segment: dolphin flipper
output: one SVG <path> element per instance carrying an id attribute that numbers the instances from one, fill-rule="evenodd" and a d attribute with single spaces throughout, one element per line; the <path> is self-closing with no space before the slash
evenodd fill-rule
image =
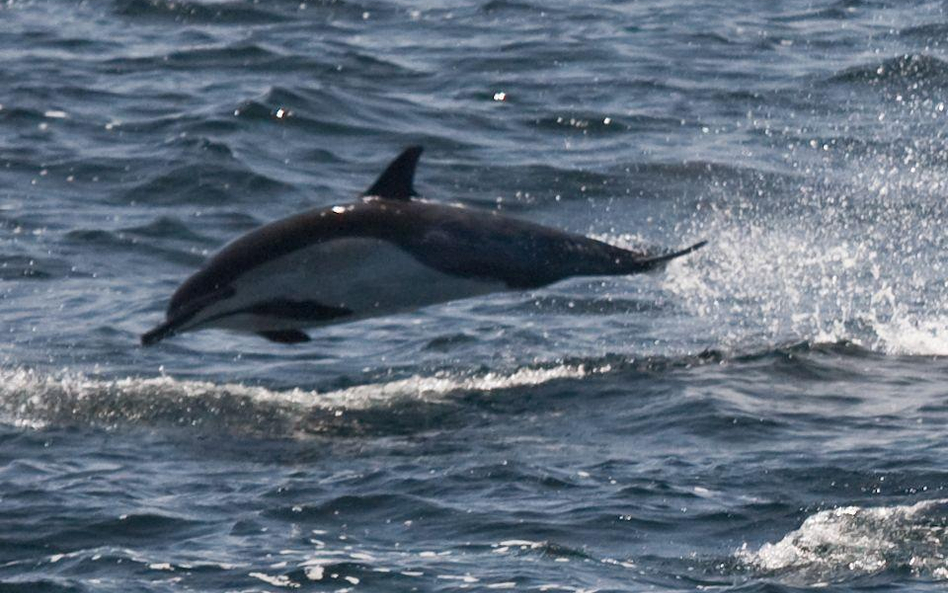
<path id="1" fill-rule="evenodd" d="M 265 331 L 257 332 L 258 335 L 272 342 L 284 344 L 296 344 L 310 341 L 312 339 L 305 333 L 298 330 L 275 330 L 273 331 Z"/>

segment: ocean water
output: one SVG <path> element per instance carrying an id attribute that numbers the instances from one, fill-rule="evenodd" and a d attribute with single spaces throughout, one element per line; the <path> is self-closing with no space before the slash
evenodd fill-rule
<path id="1" fill-rule="evenodd" d="M 948 113 L 948 5 L 940 1 L 621 1 L 128 0 L 56 2 L 7 0 L 0 13 L 0 592 L 433 591 L 943 591 L 948 583 Z M 312 207 L 343 203 L 358 195 L 404 145 L 426 146 L 415 185 L 426 198 L 488 209 L 627 245 L 674 248 L 707 238 L 709 246 L 653 275 L 569 280 L 541 290 L 498 294 L 313 332 L 309 343 L 291 347 L 215 330 L 189 334 L 143 350 L 137 337 L 160 320 L 173 289 L 224 243 L 255 226 Z"/>

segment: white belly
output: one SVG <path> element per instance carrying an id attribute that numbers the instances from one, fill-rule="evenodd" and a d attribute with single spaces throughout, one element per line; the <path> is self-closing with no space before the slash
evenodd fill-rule
<path id="1" fill-rule="evenodd" d="M 389 242 L 374 239 L 346 238 L 318 244 L 273 260 L 251 270 L 233 281 L 234 296 L 211 306 L 196 318 L 191 326 L 220 327 L 245 331 L 260 331 L 309 327 L 407 311 L 430 305 L 508 289 L 503 283 L 461 278 L 442 273 L 421 263 L 409 254 Z M 279 300 L 315 301 L 325 306 L 344 308 L 352 311 L 352 315 L 320 323 L 244 313 L 225 316 L 209 321 L 203 321 L 231 311 L 237 311 L 263 302 Z"/>

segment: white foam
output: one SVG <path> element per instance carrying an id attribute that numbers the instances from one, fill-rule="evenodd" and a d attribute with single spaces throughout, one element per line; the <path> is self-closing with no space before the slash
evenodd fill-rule
<path id="1" fill-rule="evenodd" d="M 348 408 L 359 407 L 370 407 L 381 401 L 390 401 L 394 398 L 412 397 L 430 399 L 461 391 L 493 391 L 518 387 L 538 385 L 556 380 L 581 378 L 591 374 L 608 372 L 608 365 L 601 367 L 589 367 L 581 365 L 562 365 L 549 368 L 535 368 L 525 367 L 509 373 L 500 373 L 490 372 L 473 376 L 453 375 L 449 373 L 443 373 L 430 376 L 414 375 L 406 379 L 356 386 L 341 390 L 324 393 L 319 397 L 328 402 L 335 402 Z"/>
<path id="2" fill-rule="evenodd" d="M 880 322 L 875 325 L 875 330 L 886 345 L 889 352 L 895 354 L 906 354 L 940 356 L 948 356 L 948 316 L 938 316 L 928 319 L 919 319 L 904 315 L 886 322 Z"/>
<path id="3" fill-rule="evenodd" d="M 316 565 L 318 566 L 310 566 L 305 568 L 305 574 L 309 580 L 317 581 L 322 580 L 325 574 L 325 570 L 323 566 Z"/>
<path id="4" fill-rule="evenodd" d="M 254 578 L 255 578 L 274 586 L 288 588 L 299 588 L 300 584 L 293 581 L 286 576 L 282 575 L 269 575 L 265 573 L 257 572 L 252 572 L 247 575 Z"/>
<path id="5" fill-rule="evenodd" d="M 888 252 L 873 240 L 853 240 L 844 229 L 819 227 L 815 222 L 802 222 L 798 228 L 788 228 L 719 213 L 719 218 L 707 223 L 707 234 L 715 238 L 708 247 L 670 265 L 662 280 L 662 287 L 675 295 L 675 301 L 707 327 L 715 347 L 747 348 L 806 340 L 818 343 L 849 341 L 886 354 L 948 355 L 948 288 L 936 289 L 937 265 L 931 271 L 923 265 L 904 266 L 897 253 Z M 929 298 L 920 296 L 927 289 Z"/>
<path id="6" fill-rule="evenodd" d="M 849 506 L 819 512 L 806 518 L 800 527 L 775 543 L 766 543 L 757 551 L 750 551 L 746 545 L 735 553 L 737 558 L 755 570 L 774 574 L 796 583 L 812 584 L 842 581 L 891 569 L 907 569 L 918 575 L 939 580 L 948 580 L 948 525 L 948 499 L 922 501 L 908 506 L 868 507 Z"/>
<path id="7" fill-rule="evenodd" d="M 948 217 L 944 199 L 948 182 L 942 166 L 919 160 L 911 147 L 903 154 L 886 150 L 854 154 L 842 161 L 813 163 L 806 147 L 797 156 L 791 146 L 787 164 L 805 165 L 803 177 L 756 179 L 745 185 L 711 180 L 691 220 L 674 229 L 687 238 L 711 240 L 707 247 L 672 264 L 662 279 L 663 285 L 694 318 L 685 322 L 704 326 L 712 348 L 752 349 L 802 341 L 821 342 L 849 341 L 883 353 L 918 355 L 948 355 L 948 248 L 944 230 Z"/>
<path id="8" fill-rule="evenodd" d="M 68 372 L 48 374 L 25 368 L 0 369 L 0 420 L 20 426 L 38 427 L 57 422 L 105 424 L 148 422 L 165 418 L 177 424 L 198 424 L 196 401 L 208 415 L 240 414 L 248 422 L 255 422 L 262 411 L 273 417 L 299 418 L 305 410 L 327 410 L 339 415 L 348 410 L 361 410 L 397 404 L 407 399 L 436 403 L 459 391 L 490 391 L 538 385 L 555 380 L 581 378 L 590 374 L 608 372 L 610 366 L 590 367 L 580 364 L 561 364 L 547 367 L 524 367 L 507 373 L 493 372 L 472 375 L 444 372 L 428 376 L 417 374 L 407 378 L 361 385 L 325 392 L 304 389 L 274 390 L 260 386 L 179 379 L 168 377 L 108 379 Z"/>

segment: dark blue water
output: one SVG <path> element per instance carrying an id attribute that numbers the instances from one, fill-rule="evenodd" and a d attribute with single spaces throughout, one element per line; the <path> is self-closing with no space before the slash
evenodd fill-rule
<path id="1" fill-rule="evenodd" d="M 121 0 L 79 3 L 9 1 L 0 10 L 0 591 L 40 591 L 644 591 L 943 590 L 948 579 L 948 200 L 948 5 L 932 1 L 668 2 L 464 0 L 458 2 Z M 627 245 L 677 247 L 708 238 L 710 246 L 654 275 L 570 280 L 538 291 L 499 294 L 313 332 L 313 342 L 291 347 L 218 331 L 191 333 L 143 350 L 137 336 L 160 320 L 172 290 L 222 244 L 256 226 L 307 208 L 345 202 L 363 190 L 401 147 L 425 145 L 416 185 L 424 197 L 489 209 Z"/>

